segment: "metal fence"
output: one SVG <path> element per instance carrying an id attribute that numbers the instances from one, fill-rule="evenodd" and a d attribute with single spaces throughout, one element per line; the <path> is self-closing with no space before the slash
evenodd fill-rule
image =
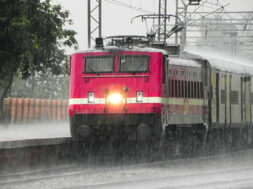
<path id="1" fill-rule="evenodd" d="M 10 123 L 26 123 L 36 121 L 63 121 L 68 119 L 68 100 L 54 100 L 27 98 L 5 98 L 4 101 L 3 108 L 5 116 L 6 121 Z"/>

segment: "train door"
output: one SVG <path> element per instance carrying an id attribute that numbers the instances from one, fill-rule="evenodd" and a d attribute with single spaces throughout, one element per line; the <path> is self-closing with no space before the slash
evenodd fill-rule
<path id="1" fill-rule="evenodd" d="M 228 116 L 229 110 L 229 85 L 228 81 L 229 83 L 229 78 L 227 74 L 225 75 L 224 76 L 224 86 L 225 84 L 224 92 L 225 90 L 224 94 L 225 92 L 224 97 L 224 124 L 226 128 L 228 126 L 229 118 L 229 114 Z"/>
<path id="2" fill-rule="evenodd" d="M 228 85 L 228 89 L 227 104 L 228 104 L 227 107 L 228 105 L 227 117 L 228 121 L 227 119 L 227 125 L 230 126 L 231 126 L 232 120 L 232 105 L 231 98 L 232 82 L 232 75 L 229 76 Z"/>
<path id="3" fill-rule="evenodd" d="M 253 124 L 253 82 L 251 82 L 250 83 L 250 101 L 251 115 L 250 114 L 251 121 L 252 126 Z M 251 81 L 253 80 L 253 77 L 251 77 Z"/>
<path id="4" fill-rule="evenodd" d="M 245 120 L 248 125 L 251 121 L 251 102 L 250 104 L 251 100 L 251 79 L 250 77 L 246 77 L 245 80 L 245 104 L 244 102 L 245 106 Z"/>
<path id="5" fill-rule="evenodd" d="M 223 73 L 221 73 L 220 82 L 220 101 L 219 110 L 220 114 L 219 121 L 221 125 L 221 126 L 225 126 L 226 110 L 226 75 Z"/>
<path id="6" fill-rule="evenodd" d="M 246 106 L 245 101 L 246 103 L 245 99 L 246 101 L 245 97 L 246 99 L 246 85 L 245 78 L 241 77 L 241 86 L 240 84 L 241 88 L 241 123 L 245 123 L 246 121 Z"/>
<path id="7" fill-rule="evenodd" d="M 216 122 L 218 125 L 220 116 L 219 112 L 220 102 L 219 94 L 220 89 L 219 85 L 220 87 L 219 82 L 220 84 L 219 80 L 220 76 L 219 78 L 219 73 L 216 73 L 216 95 L 215 93 L 216 97 Z"/>

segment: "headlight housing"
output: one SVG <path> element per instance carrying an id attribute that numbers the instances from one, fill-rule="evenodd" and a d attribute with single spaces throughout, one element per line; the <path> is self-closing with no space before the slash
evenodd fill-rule
<path id="1" fill-rule="evenodd" d="M 117 93 L 112 93 L 114 94 L 110 94 L 108 97 L 109 104 L 110 103 L 115 104 L 121 103 L 123 98 L 122 95 Z"/>
<path id="2" fill-rule="evenodd" d="M 136 96 L 136 102 L 142 102 L 143 100 L 143 92 L 141 91 L 137 91 Z"/>
<path id="3" fill-rule="evenodd" d="M 88 103 L 94 103 L 95 98 L 94 93 L 95 92 L 88 92 Z"/>

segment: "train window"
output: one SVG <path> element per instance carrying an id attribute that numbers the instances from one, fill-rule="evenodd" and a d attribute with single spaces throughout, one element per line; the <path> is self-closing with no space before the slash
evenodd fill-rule
<path id="1" fill-rule="evenodd" d="M 200 82 L 200 98 L 203 98 L 203 82 Z"/>
<path id="2" fill-rule="evenodd" d="M 191 87 L 190 83 L 192 82 L 188 81 L 187 83 L 188 87 L 187 85 L 188 90 L 188 94 L 187 97 L 190 98 L 191 96 L 191 91 L 190 87 Z"/>
<path id="3" fill-rule="evenodd" d="M 169 80 L 169 97 L 173 97 L 174 95 L 174 80 Z"/>
<path id="4" fill-rule="evenodd" d="M 196 98 L 199 98 L 199 82 L 196 82 Z"/>
<path id="5" fill-rule="evenodd" d="M 194 82 L 193 85 L 194 91 L 194 95 L 193 93 L 194 97 L 194 98 L 198 98 L 198 94 L 197 96 L 198 93 L 197 88 L 198 90 L 197 86 L 197 82 Z"/>
<path id="6" fill-rule="evenodd" d="M 172 86 L 172 97 L 175 97 L 176 83 L 175 85 L 176 81 L 177 80 L 172 80 L 173 85 Z"/>
<path id="7" fill-rule="evenodd" d="M 178 97 L 181 97 L 181 82 L 182 81 L 178 80 Z"/>
<path id="8" fill-rule="evenodd" d="M 173 97 L 178 97 L 178 82 L 179 81 L 175 80 L 175 96 Z"/>
<path id="9" fill-rule="evenodd" d="M 231 90 L 230 95 L 231 104 L 238 104 L 238 91 L 232 91 Z"/>
<path id="10" fill-rule="evenodd" d="M 194 98 L 194 89 L 193 82 L 190 82 L 191 86 L 191 98 Z"/>
<path id="11" fill-rule="evenodd" d="M 198 98 L 201 98 L 201 82 L 198 82 Z"/>
<path id="12" fill-rule="evenodd" d="M 112 73 L 114 70 L 114 57 L 112 56 L 87 56 L 89 57 L 85 57 L 85 68 L 84 73 Z"/>
<path id="13" fill-rule="evenodd" d="M 187 98 L 187 93 L 188 95 L 187 90 L 187 81 L 184 81 L 184 98 Z"/>
<path id="14" fill-rule="evenodd" d="M 141 72 L 148 72 L 149 70 L 149 56 L 139 55 L 126 55 L 124 56 L 120 56 L 119 68 L 119 72 L 134 72 L 132 73 Z"/>
<path id="15" fill-rule="evenodd" d="M 181 81 L 181 97 L 184 98 L 184 81 Z"/>
<path id="16" fill-rule="evenodd" d="M 197 72 L 193 72 L 193 78 L 196 78 L 197 76 Z"/>
<path id="17" fill-rule="evenodd" d="M 221 90 L 221 104 L 225 104 L 225 94 L 226 96 L 225 90 Z"/>

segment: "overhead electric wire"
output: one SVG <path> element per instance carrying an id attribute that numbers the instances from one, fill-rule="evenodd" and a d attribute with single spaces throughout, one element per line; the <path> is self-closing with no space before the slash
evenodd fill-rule
<path id="1" fill-rule="evenodd" d="M 193 13 L 197 12 L 197 10 L 203 6 L 208 0 L 207 0 L 204 2 L 195 9 L 191 14 L 187 16 L 184 20 L 185 22 Z"/>
<path id="2" fill-rule="evenodd" d="M 184 24 L 184 26 L 186 26 L 192 23 L 196 22 L 205 18 L 210 15 L 219 11 L 220 10 L 225 9 L 223 8 L 227 6 L 231 4 L 230 3 L 226 4 L 226 5 L 219 8 L 205 15 L 200 18 L 189 22 Z"/>
<path id="3" fill-rule="evenodd" d="M 146 13 L 153 13 L 155 12 L 146 9 L 140 8 L 142 7 L 137 7 L 124 3 L 114 0 L 103 0 L 109 3 L 116 4 L 114 5 L 121 6 L 127 8 L 133 9 L 133 10 Z"/>

